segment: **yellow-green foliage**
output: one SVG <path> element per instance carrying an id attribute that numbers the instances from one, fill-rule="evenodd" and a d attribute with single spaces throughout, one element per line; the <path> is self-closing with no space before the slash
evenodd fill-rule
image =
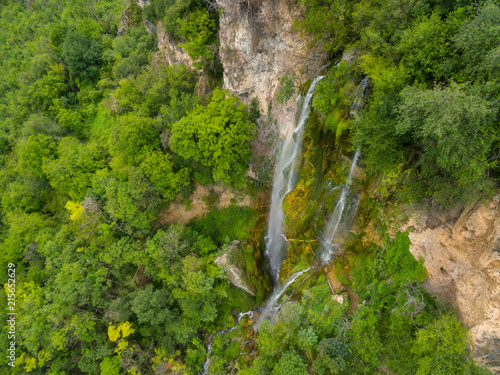
<path id="1" fill-rule="evenodd" d="M 70 220 L 75 221 L 80 218 L 84 211 L 84 209 L 81 204 L 81 203 L 78 202 L 68 201 L 65 206 L 66 209 L 71 213 L 70 218 Z"/>

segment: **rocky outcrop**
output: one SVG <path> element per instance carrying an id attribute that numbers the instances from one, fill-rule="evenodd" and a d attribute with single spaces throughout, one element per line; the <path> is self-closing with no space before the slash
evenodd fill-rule
<path id="1" fill-rule="evenodd" d="M 457 208 L 454 212 L 426 214 L 420 212 L 413 215 L 408 223 L 408 227 L 412 244 L 410 250 L 416 259 L 423 257 L 428 272 L 427 289 L 455 306 L 465 324 L 470 328 L 473 344 L 473 355 L 477 363 L 486 366 L 495 374 L 500 374 L 500 195 L 487 203 L 476 202 L 464 208 Z"/>
<path id="2" fill-rule="evenodd" d="M 246 281 L 244 277 L 244 271 L 240 269 L 235 265 L 231 263 L 229 259 L 232 253 L 239 250 L 237 248 L 240 243 L 239 241 L 233 241 L 227 252 L 217 258 L 215 262 L 221 269 L 225 271 L 227 278 L 232 284 L 241 289 L 254 296 L 255 296 L 255 291 L 251 287 Z"/>
<path id="3" fill-rule="evenodd" d="M 174 223 L 181 223 L 185 224 L 194 218 L 199 218 L 209 211 L 211 206 L 219 208 L 229 207 L 233 204 L 240 206 L 250 206 L 254 203 L 249 195 L 240 195 L 226 187 L 218 186 L 207 187 L 196 183 L 195 188 L 189 199 L 189 204 L 185 203 L 178 203 L 183 199 L 181 193 L 177 198 L 177 203 L 172 202 L 167 209 L 159 215 L 159 223 L 164 225 Z"/>
<path id="4" fill-rule="evenodd" d="M 157 46 L 159 50 L 158 55 L 169 65 L 178 64 L 182 64 L 188 66 L 189 68 L 193 68 L 193 61 L 189 55 L 185 51 L 170 40 L 161 22 L 158 22 L 157 27 Z"/>
<path id="5" fill-rule="evenodd" d="M 156 54 L 154 58 L 163 65 L 170 65 L 181 64 L 198 72 L 198 80 L 195 93 L 200 96 L 205 95 L 211 90 L 206 74 L 199 70 L 195 69 L 193 60 L 185 50 L 177 44 L 171 41 L 161 22 L 158 22 L 156 27 L 157 37 L 157 46 L 159 51 Z"/>
<path id="6" fill-rule="evenodd" d="M 146 5 L 150 5 L 150 1 L 148 0 L 136 0 L 137 4 L 142 8 Z"/>
<path id="7" fill-rule="evenodd" d="M 297 87 L 313 76 L 321 64 L 322 54 L 313 59 L 306 47 L 307 41 L 300 38 L 299 34 L 293 31 L 293 24 L 301 15 L 301 10 L 295 2 L 280 0 L 216 0 L 221 10 L 219 37 L 220 41 L 220 55 L 224 70 L 224 88 L 240 98 L 243 103 L 248 104 L 255 96 L 260 102 L 261 113 L 268 118 L 268 109 L 272 107 L 272 118 L 276 120 L 276 124 L 282 136 L 286 134 L 294 128 L 296 107 L 291 105 L 293 99 L 282 105 L 275 100 L 276 95 L 280 87 L 278 78 L 286 75 L 293 77 Z M 273 122 L 266 127 L 272 126 Z"/>

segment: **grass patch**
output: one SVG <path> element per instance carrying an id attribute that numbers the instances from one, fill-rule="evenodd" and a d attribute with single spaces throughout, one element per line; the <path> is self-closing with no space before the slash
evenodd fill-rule
<path id="1" fill-rule="evenodd" d="M 251 238 L 251 230 L 255 227 L 258 215 L 258 211 L 248 207 L 232 206 L 220 209 L 214 209 L 208 213 L 201 219 L 192 221 L 189 225 L 198 232 L 214 240 L 220 246 L 226 242 L 235 240 L 244 241 Z"/>
<path id="2" fill-rule="evenodd" d="M 102 101 L 98 106 L 97 112 L 95 117 L 89 122 L 90 132 L 90 138 L 95 141 L 101 144 L 106 144 L 110 136 L 115 120 L 109 113 L 109 111 L 104 105 Z"/>

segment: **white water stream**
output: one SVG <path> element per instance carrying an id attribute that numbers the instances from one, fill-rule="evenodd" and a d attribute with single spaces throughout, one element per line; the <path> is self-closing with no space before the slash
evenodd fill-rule
<path id="1" fill-rule="evenodd" d="M 345 210 L 348 199 L 351 198 L 350 193 L 352 181 L 352 176 L 358 161 L 360 154 L 360 148 L 358 147 L 353 158 L 345 184 L 343 185 L 340 197 L 335 208 L 330 216 L 324 229 L 321 241 L 321 259 L 323 263 L 329 262 L 336 249 L 335 248 L 335 240 L 338 229 Z"/>
<path id="2" fill-rule="evenodd" d="M 345 212 L 347 203 L 357 206 L 359 203 L 359 196 L 351 192 L 352 177 L 360 156 L 360 147 L 358 147 L 352 160 L 347 179 L 342 188 L 341 194 L 336 206 L 329 218 L 323 232 L 320 247 L 321 259 L 323 263 L 328 263 L 331 259 L 332 255 L 336 253 L 338 245 L 336 239 L 337 233 Z M 363 109 L 370 85 L 370 81 L 369 77 L 365 77 L 360 83 L 356 89 L 356 93 L 355 98 L 351 104 L 350 109 L 350 116 L 354 118 L 358 121 L 359 119 L 358 114 L 359 110 Z"/>
<path id="3" fill-rule="evenodd" d="M 272 294 L 267 301 L 265 307 L 259 316 L 258 320 L 255 325 L 256 330 L 264 320 L 268 317 L 275 307 L 277 302 L 281 296 L 296 279 L 303 274 L 311 269 L 313 267 L 309 267 L 309 268 L 299 271 L 291 275 L 282 285 L 277 288 L 275 288 Z"/>
<path id="4" fill-rule="evenodd" d="M 304 130 L 310 110 L 310 103 L 317 84 L 325 76 L 318 76 L 313 81 L 303 101 L 299 119 L 296 128 L 292 133 L 288 135 L 283 145 L 274 176 L 269 217 L 268 222 L 267 235 L 265 239 L 266 247 L 265 253 L 268 258 L 271 276 L 273 280 L 274 289 L 279 288 L 279 275 L 282 264 L 285 258 L 286 241 L 283 236 L 284 234 L 284 213 L 282 207 L 283 199 L 294 187 L 297 181 Z"/>
<path id="5" fill-rule="evenodd" d="M 254 325 L 255 329 L 276 310 L 276 305 L 279 299 L 288 288 L 292 284 L 303 274 L 309 271 L 312 267 L 296 272 L 292 275 L 280 286 L 279 281 L 279 275 L 282 264 L 285 258 L 286 241 L 284 237 L 284 213 L 282 207 L 284 197 L 293 189 L 297 181 L 300 156 L 305 125 L 309 116 L 311 100 L 317 84 L 325 76 L 318 76 L 313 81 L 303 101 L 300 114 L 299 120 L 295 129 L 285 140 L 282 149 L 276 168 L 274 177 L 267 231 L 265 253 L 269 261 L 270 271 L 274 286 L 273 291 Z M 340 197 L 330 217 L 324 230 L 320 245 L 322 249 L 321 260 L 326 263 L 331 260 L 331 256 L 335 253 L 336 249 L 335 239 L 349 199 L 357 206 L 358 202 L 351 193 L 352 177 L 360 155 L 360 148 L 358 147 L 352 161 L 346 181 L 342 187 Z M 237 328 L 240 321 L 246 315 L 253 317 L 254 310 L 243 313 L 238 313 L 235 326 L 220 331 L 209 337 L 207 349 L 207 357 L 200 375 L 206 375 L 210 365 L 210 359 L 214 337 L 223 334 L 233 331 Z M 362 99 L 368 87 L 369 81 L 364 79 L 360 84 L 358 90 L 359 98 L 356 98 L 350 109 L 351 116 L 356 117 L 357 112 L 363 105 Z M 340 187 L 332 187 L 332 192 Z"/>
<path id="6" fill-rule="evenodd" d="M 284 142 L 276 168 L 273 184 L 270 212 L 268 222 L 267 235 L 265 239 L 266 245 L 265 253 L 268 259 L 274 287 L 273 292 L 260 315 L 256 328 L 271 313 L 280 297 L 299 276 L 308 271 L 311 267 L 293 274 L 280 287 L 279 282 L 279 274 L 285 255 L 286 242 L 284 238 L 284 213 L 282 207 L 283 199 L 294 187 L 297 180 L 304 130 L 310 110 L 310 103 L 317 84 L 324 76 L 318 76 L 313 81 L 303 101 L 299 119 L 295 130 L 289 134 Z M 247 312 L 238 314 L 236 323 L 233 327 L 222 330 L 209 337 L 207 349 L 207 357 L 200 375 L 206 375 L 210 366 L 210 359 L 214 337 L 230 332 L 236 329 L 241 319 L 246 315 L 253 317 L 254 312 L 251 310 Z"/>

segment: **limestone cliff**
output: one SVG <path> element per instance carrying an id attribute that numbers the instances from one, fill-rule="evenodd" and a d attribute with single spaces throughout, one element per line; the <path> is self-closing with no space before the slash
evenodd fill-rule
<path id="1" fill-rule="evenodd" d="M 161 22 L 157 23 L 157 45 L 159 50 L 158 54 L 163 60 L 163 61 L 169 65 L 177 64 L 181 64 L 185 65 L 190 68 L 193 68 L 193 61 L 189 55 L 180 47 L 176 44 L 171 41 L 170 40 Z"/>
<path id="2" fill-rule="evenodd" d="M 303 83 L 317 71 L 322 61 L 322 55 L 311 58 L 312 53 L 306 49 L 307 40 L 302 40 L 299 34 L 293 31 L 293 22 L 301 16 L 301 9 L 294 2 L 281 0 L 264 1 L 260 0 L 216 0 L 221 10 L 219 37 L 220 41 L 220 55 L 224 70 L 224 88 L 240 98 L 243 103 L 248 104 L 255 96 L 259 99 L 262 114 L 267 117 L 269 108 L 272 107 L 272 118 L 276 120 L 277 127 L 283 136 L 293 129 L 296 107 L 291 105 L 293 99 L 282 105 L 277 102 L 275 98 L 280 86 L 278 78 L 287 75 L 294 78 L 296 85 Z"/>
<path id="3" fill-rule="evenodd" d="M 469 327 L 473 342 L 473 355 L 477 363 L 486 366 L 495 374 L 500 374 L 500 195 L 486 203 L 476 202 L 465 208 L 458 208 L 452 212 L 436 214 L 418 212 L 413 214 L 408 223 L 412 245 L 409 249 L 417 259 L 423 256 L 429 276 L 427 286 L 430 291 L 455 306 L 465 324 Z"/>

